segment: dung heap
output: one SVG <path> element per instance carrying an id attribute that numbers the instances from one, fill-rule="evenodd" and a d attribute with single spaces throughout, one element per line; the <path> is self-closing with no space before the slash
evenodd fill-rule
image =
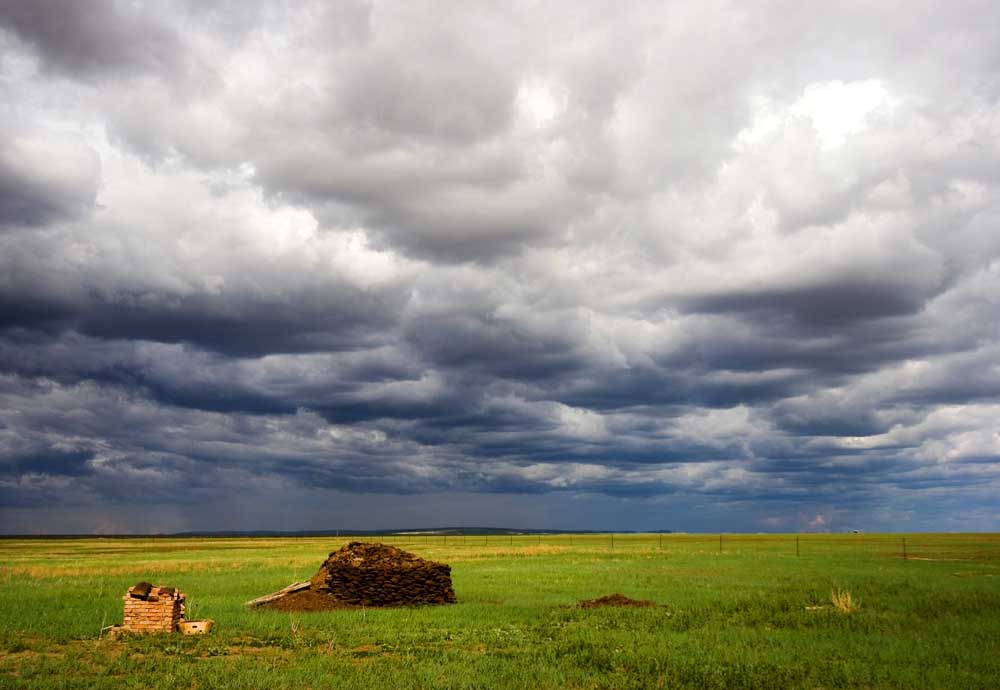
<path id="1" fill-rule="evenodd" d="M 346 604 L 358 606 L 400 606 L 454 603 L 456 598 L 452 585 L 449 565 L 426 560 L 392 546 L 378 543 L 371 544 L 351 542 L 339 550 L 332 552 L 310 581 L 310 589 L 315 592 L 327 594 Z"/>
<path id="2" fill-rule="evenodd" d="M 373 607 L 455 603 L 456 598 L 451 582 L 449 565 L 425 560 L 415 555 L 385 544 L 352 542 L 339 550 L 331 553 L 314 576 L 308 581 L 294 583 L 278 591 L 247 602 L 247 606 L 286 611 L 318 611 L 359 606 Z"/>

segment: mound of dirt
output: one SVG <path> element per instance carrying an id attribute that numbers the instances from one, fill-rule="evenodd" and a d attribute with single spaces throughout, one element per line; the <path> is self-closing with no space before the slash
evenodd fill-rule
<path id="1" fill-rule="evenodd" d="M 355 608 L 349 604 L 340 601 L 328 594 L 317 592 L 311 589 L 294 592 L 260 605 L 262 609 L 281 611 L 324 611 L 351 608 Z"/>
<path id="2" fill-rule="evenodd" d="M 341 603 L 356 606 L 401 606 L 454 603 L 456 599 L 452 586 L 449 565 L 426 560 L 392 546 L 377 543 L 371 544 L 352 542 L 330 555 L 310 581 L 310 591 L 333 597 Z"/>
<path id="3" fill-rule="evenodd" d="M 637 600 L 629 598 L 620 593 L 614 593 L 612 594 L 589 600 L 582 600 L 578 603 L 581 608 L 616 607 L 654 607 L 658 605 L 655 602 L 647 600 Z"/>

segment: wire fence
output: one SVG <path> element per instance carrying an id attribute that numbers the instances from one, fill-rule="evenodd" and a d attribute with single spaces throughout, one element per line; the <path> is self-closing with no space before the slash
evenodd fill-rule
<path id="1" fill-rule="evenodd" d="M 399 546 L 496 547 L 518 548 L 535 547 L 584 548 L 615 550 L 689 551 L 725 553 L 778 553 L 797 556 L 842 554 L 848 557 L 860 553 L 912 560 L 1000 560 L 1000 534 L 760 534 L 608 533 L 483 534 L 479 533 L 397 533 L 393 534 L 343 537 L 364 542 L 380 542 Z"/>

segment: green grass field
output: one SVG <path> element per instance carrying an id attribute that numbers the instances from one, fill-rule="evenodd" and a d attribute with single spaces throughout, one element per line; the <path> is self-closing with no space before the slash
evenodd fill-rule
<path id="1" fill-rule="evenodd" d="M 471 537 L 385 539 L 422 556 L 450 563 L 459 604 L 453 606 L 292 614 L 247 610 L 242 602 L 308 577 L 344 539 L 138 539 L 0 540 L 0 688 L 437 688 L 996 688 L 1000 687 L 1000 535 L 906 535 L 907 559 L 903 558 L 900 535 L 802 535 L 797 556 L 795 535 L 724 536 L 720 553 L 718 535 L 664 535 L 629 535 L 603 536 Z M 189 595 L 189 618 L 213 618 L 217 628 L 205 637 L 162 635 L 116 641 L 98 638 L 102 626 L 121 622 L 122 594 L 139 579 L 179 587 Z M 580 609 L 575 602 L 615 592 L 661 604 L 647 609 Z M 846 614 L 830 603 L 832 589 L 849 592 L 859 608 Z"/>

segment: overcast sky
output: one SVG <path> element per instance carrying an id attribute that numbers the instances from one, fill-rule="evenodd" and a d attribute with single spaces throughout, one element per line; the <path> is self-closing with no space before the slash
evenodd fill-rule
<path id="1" fill-rule="evenodd" d="M 335 2 L 0 0 L 0 533 L 425 527 L 449 525 L 695 531 L 1000 530 L 1000 6 L 993 0 L 923 1 Z"/>

